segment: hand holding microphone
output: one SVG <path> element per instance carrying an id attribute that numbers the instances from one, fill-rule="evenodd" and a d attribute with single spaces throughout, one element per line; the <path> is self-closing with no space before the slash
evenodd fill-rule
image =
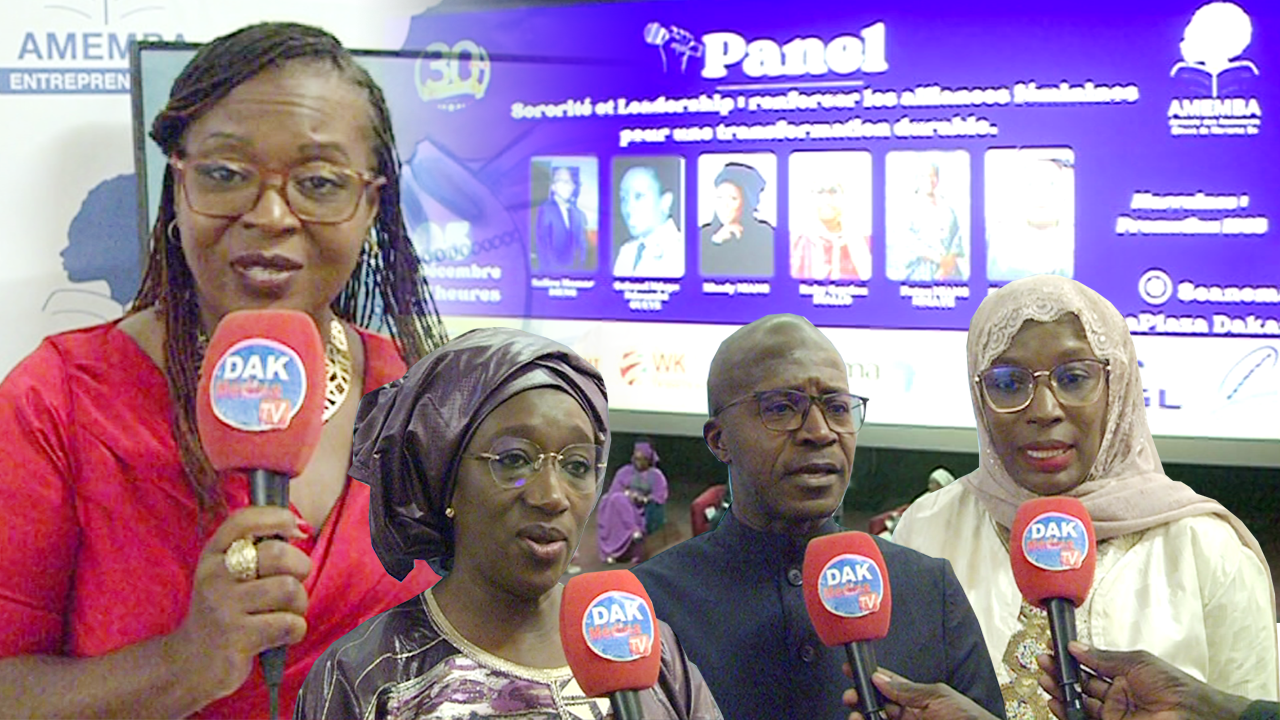
<path id="1" fill-rule="evenodd" d="M 1045 610 L 1049 617 L 1053 653 L 1057 663 L 1056 681 L 1062 692 L 1061 702 L 1067 720 L 1086 720 L 1080 664 L 1068 651 L 1068 643 L 1076 638 L 1075 608 L 1082 605 L 1092 585 L 1097 557 L 1095 535 L 1089 515 L 1081 502 L 1071 497 L 1054 496 L 1032 499 L 1018 508 L 1011 534 L 1010 555 L 1014 578 L 1024 598 L 1030 603 Z"/>
<path id="2" fill-rule="evenodd" d="M 265 541 L 257 546 L 258 580 L 240 581 L 233 578 L 224 566 L 224 551 L 234 540 L 244 537 L 293 537 L 298 532 L 295 516 L 286 509 L 249 507 L 232 514 L 218 527 L 203 549 L 197 566 L 188 613 L 169 644 L 175 664 L 201 678 L 198 685 L 209 693 L 208 702 L 227 696 L 242 686 L 253 669 L 253 659 L 263 651 L 295 643 L 305 636 L 307 597 L 302 585 L 311 568 L 311 561 L 300 549 L 281 541 Z"/>
<path id="3" fill-rule="evenodd" d="M 885 698 L 884 713 L 889 720 L 996 720 L 995 716 L 969 698 L 944 683 L 917 683 L 882 668 L 873 673 L 873 683 Z M 856 707 L 859 700 L 856 690 L 850 689 L 845 692 L 844 703 L 851 707 Z M 849 720 L 867 720 L 860 712 L 855 711 L 849 715 Z M 847 675 L 851 675 L 848 664 L 843 667 Z"/>
<path id="4" fill-rule="evenodd" d="M 302 473 L 322 435 L 325 374 L 323 343 L 311 317 L 299 311 L 234 311 L 223 318 L 210 341 L 203 364 L 196 405 L 198 432 L 206 455 L 217 471 L 243 471 L 249 474 L 253 508 L 231 516 L 207 543 L 198 570 L 190 620 L 199 623 L 211 613 L 226 634 L 211 641 L 234 652 L 260 652 L 263 673 L 270 692 L 272 718 L 278 717 L 278 690 L 284 675 L 285 645 L 299 641 L 305 632 L 306 595 L 301 585 L 311 565 L 305 554 L 284 542 L 260 542 L 265 538 L 284 540 L 296 533 L 296 519 L 289 510 L 288 480 Z M 197 632 L 196 641 L 210 640 Z"/>
<path id="5" fill-rule="evenodd" d="M 574 577 L 565 585 L 560 608 L 560 638 L 567 661 L 579 685 L 588 697 L 609 696 L 615 720 L 642 720 L 638 692 L 657 685 L 661 661 L 661 654 L 658 624 L 649 596 L 637 578 L 627 569 L 588 573 Z"/>
<path id="6" fill-rule="evenodd" d="M 872 537 L 862 532 L 845 532 L 813 538 L 808 544 L 803 565 L 803 590 L 807 610 L 820 640 L 828 646 L 845 645 L 857 698 L 857 709 L 865 720 L 885 720 L 883 699 L 870 680 L 877 667 L 873 642 L 886 636 L 889 628 L 892 606 L 889 583 L 882 554 Z"/>

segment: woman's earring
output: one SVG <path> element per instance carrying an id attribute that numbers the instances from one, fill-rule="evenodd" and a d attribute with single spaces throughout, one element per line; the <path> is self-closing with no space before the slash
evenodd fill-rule
<path id="1" fill-rule="evenodd" d="M 166 234 L 171 243 L 176 244 L 180 244 L 180 239 L 178 235 L 178 228 L 177 228 L 176 219 L 168 223 Z"/>
<path id="2" fill-rule="evenodd" d="M 445 509 L 445 516 L 451 519 L 455 517 L 455 512 L 454 507 L 450 506 Z"/>

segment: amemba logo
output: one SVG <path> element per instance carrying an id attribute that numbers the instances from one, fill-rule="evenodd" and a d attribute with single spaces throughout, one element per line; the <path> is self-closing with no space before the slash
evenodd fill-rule
<path id="1" fill-rule="evenodd" d="M 856 72 L 879 73 L 888 71 L 884 22 L 876 22 L 862 29 L 860 35 L 843 34 L 826 41 L 818 37 L 796 37 L 782 44 L 772 38 L 757 38 L 748 42 L 744 36 L 733 32 L 711 32 L 703 35 L 704 56 L 703 79 L 721 79 L 727 77 L 729 67 L 739 65 L 743 74 L 751 78 L 818 76 L 829 74 L 846 75 Z"/>
<path id="2" fill-rule="evenodd" d="M 1173 98 L 1168 109 L 1168 118 L 1260 118 L 1262 115 L 1258 99 L 1253 97 L 1248 98 L 1235 97 L 1231 98 Z"/>
<path id="3" fill-rule="evenodd" d="M 133 41 L 185 40 L 179 31 L 168 37 L 156 30 L 111 30 L 107 28 L 136 23 L 140 20 L 148 20 L 168 10 L 165 0 L 128 1 L 106 0 L 87 2 L 80 0 L 70 0 L 61 4 L 44 4 L 44 9 L 50 12 L 49 18 L 60 18 L 68 29 L 58 30 L 51 27 L 26 30 L 22 36 L 16 58 L 20 61 L 86 61 L 127 62 L 129 44 Z M 86 24 L 98 26 L 102 29 L 69 29 L 73 26 L 83 28 Z"/>
<path id="4" fill-rule="evenodd" d="M 60 94 L 67 93 L 127 93 L 130 88 L 128 58 L 130 44 L 134 41 L 185 40 L 181 32 L 164 33 L 153 24 L 157 13 L 165 13 L 170 3 L 160 0 L 126 2 L 107 0 L 88 2 L 81 0 L 68 0 L 63 4 L 43 4 L 44 13 L 33 17 L 25 23 L 26 28 L 10 26 L 0 31 L 0 48 L 7 46 L 15 65 L 0 68 L 0 93 Z"/>
<path id="5" fill-rule="evenodd" d="M 17 59 L 21 61 L 127 61 L 129 44 L 135 41 L 162 41 L 166 39 L 160 32 L 81 32 L 69 31 L 63 32 L 47 31 L 42 34 L 27 30 L 22 40 Z M 183 41 L 182 33 L 176 33 L 172 40 Z"/>
<path id="6" fill-rule="evenodd" d="M 1253 21 L 1241 7 L 1232 2 L 1213 0 L 1197 9 L 1186 26 L 1179 47 L 1182 59 L 1173 64 L 1170 73 L 1182 89 L 1178 94 L 1207 92 L 1208 97 L 1172 97 L 1167 113 L 1170 131 L 1173 136 L 1247 136 L 1260 134 L 1262 115 L 1259 100 L 1247 91 L 1254 85 L 1260 73 L 1258 66 L 1246 56 L 1253 35 Z M 1235 92 L 1224 98 L 1233 87 Z"/>

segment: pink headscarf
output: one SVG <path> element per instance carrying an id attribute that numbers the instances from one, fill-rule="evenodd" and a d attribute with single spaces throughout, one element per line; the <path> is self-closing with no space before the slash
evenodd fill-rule
<path id="1" fill-rule="evenodd" d="M 1093 352 L 1110 365 L 1106 423 L 1097 458 L 1082 484 L 1064 493 L 1082 501 L 1091 516 L 1099 541 L 1155 527 L 1189 516 L 1212 513 L 1227 521 L 1266 567 L 1266 560 L 1257 541 L 1238 519 L 1215 500 L 1200 495 L 1164 474 L 1147 422 L 1136 351 L 1123 318 L 1112 304 L 1085 285 L 1065 277 L 1042 275 L 1011 282 L 986 298 L 972 317 L 967 344 L 968 375 L 979 440 L 979 468 L 960 480 L 1002 527 L 1011 528 L 1019 504 L 1038 496 L 1014 482 L 994 448 L 983 410 L 984 402 L 974 378 L 1004 352 L 1025 321 L 1052 322 L 1071 312 L 1079 318 Z"/>
<path id="2" fill-rule="evenodd" d="M 647 457 L 651 465 L 657 464 L 659 460 L 656 450 L 650 442 L 638 441 L 634 443 L 633 454 L 638 453 L 645 457 Z"/>

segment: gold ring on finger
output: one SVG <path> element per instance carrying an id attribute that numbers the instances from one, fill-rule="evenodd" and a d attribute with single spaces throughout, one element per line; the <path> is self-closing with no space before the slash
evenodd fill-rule
<path id="1" fill-rule="evenodd" d="M 224 564 L 231 576 L 236 579 L 242 581 L 252 580 L 258 578 L 258 553 L 253 538 L 246 537 L 235 540 L 227 549 L 224 555 Z"/>

